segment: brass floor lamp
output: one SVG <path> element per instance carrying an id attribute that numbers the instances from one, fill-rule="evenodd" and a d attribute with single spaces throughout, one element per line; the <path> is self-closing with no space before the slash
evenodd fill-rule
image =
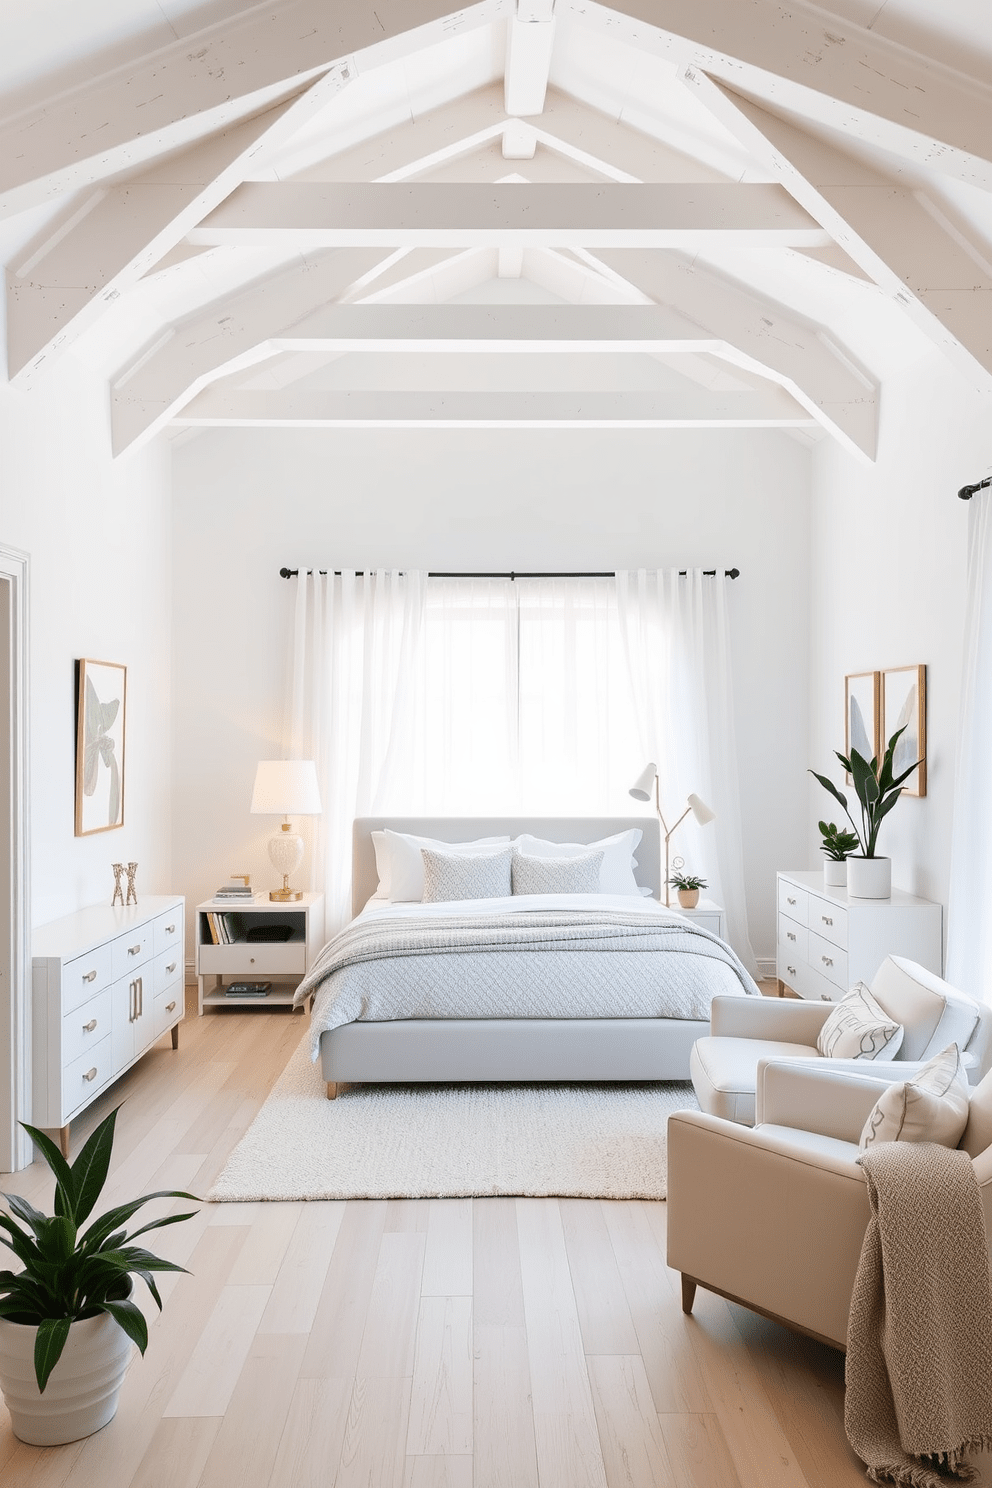
<path id="1" fill-rule="evenodd" d="M 658 773 L 656 763 L 650 762 L 628 792 L 633 798 L 643 801 L 651 801 L 651 788 L 653 783 L 655 804 L 664 834 L 665 854 L 665 905 L 670 908 L 670 866 L 669 847 L 671 837 L 685 818 L 691 813 L 700 825 L 705 826 L 715 820 L 715 814 L 694 792 L 688 795 L 686 808 L 669 829 L 661 809 Z"/>

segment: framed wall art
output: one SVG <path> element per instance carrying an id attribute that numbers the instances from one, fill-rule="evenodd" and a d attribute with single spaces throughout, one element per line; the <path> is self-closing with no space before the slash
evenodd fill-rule
<path id="1" fill-rule="evenodd" d="M 878 754 L 880 735 L 880 674 L 876 671 L 845 676 L 845 754 L 849 759 L 852 748 L 869 761 Z"/>
<path id="2" fill-rule="evenodd" d="M 82 658 L 78 663 L 75 817 L 75 836 L 81 836 L 114 829 L 124 824 L 126 666 Z"/>
<path id="3" fill-rule="evenodd" d="M 926 796 L 926 666 L 921 665 L 888 669 L 882 672 L 882 703 L 883 735 L 886 743 L 899 728 L 906 728 L 896 747 L 893 762 L 893 772 L 897 776 L 918 758 L 921 762 L 902 788 L 903 795 Z"/>

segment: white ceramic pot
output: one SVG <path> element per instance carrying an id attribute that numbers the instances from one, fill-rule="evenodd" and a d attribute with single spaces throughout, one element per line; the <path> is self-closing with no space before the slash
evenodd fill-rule
<path id="1" fill-rule="evenodd" d="M 857 898 L 884 899 L 891 896 L 891 860 L 883 857 L 868 858 L 853 856 L 847 859 L 847 885 L 849 896 Z"/>
<path id="2" fill-rule="evenodd" d="M 835 887 L 844 887 L 847 883 L 847 864 L 845 860 L 838 861 L 827 858 L 823 862 L 824 886 Z"/>
<path id="3" fill-rule="evenodd" d="M 684 889 L 678 889 L 677 894 L 680 906 L 685 909 L 691 909 L 696 907 L 699 897 L 699 889 L 694 889 L 690 890 Z"/>
<path id="4" fill-rule="evenodd" d="M 121 1388 L 134 1346 L 112 1316 L 104 1314 L 72 1323 L 65 1348 L 42 1394 L 38 1389 L 34 1367 L 36 1327 L 0 1319 L 0 1384 L 15 1436 L 24 1443 L 41 1446 L 60 1445 L 91 1435 L 109 1422 L 116 1412 Z"/>

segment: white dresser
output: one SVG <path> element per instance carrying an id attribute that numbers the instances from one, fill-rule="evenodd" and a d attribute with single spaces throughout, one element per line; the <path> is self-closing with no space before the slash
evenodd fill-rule
<path id="1" fill-rule="evenodd" d="M 905 956 L 939 975 L 942 969 L 942 906 L 895 889 L 888 900 L 850 898 L 846 889 L 825 887 L 821 871 L 796 871 L 777 874 L 777 973 L 780 993 L 783 984 L 804 998 L 836 1000 L 858 981 L 870 982 L 886 954 Z"/>
<path id="2" fill-rule="evenodd" d="M 145 896 L 136 907 L 91 906 L 33 931 L 33 1109 L 35 1126 L 59 1130 L 63 1153 L 67 1154 L 69 1121 L 147 1050 L 160 1036 L 171 1029 L 173 1049 L 178 1047 L 178 1024 L 184 1013 L 183 947 L 184 943 L 184 899 L 176 896 Z"/>

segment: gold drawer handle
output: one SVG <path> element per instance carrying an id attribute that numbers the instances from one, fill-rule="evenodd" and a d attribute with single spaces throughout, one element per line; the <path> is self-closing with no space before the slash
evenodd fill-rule
<path id="1" fill-rule="evenodd" d="M 86 1073 L 82 1077 L 85 1082 L 90 1082 L 97 1076 L 97 1067 L 93 1067 Z"/>
<path id="2" fill-rule="evenodd" d="M 787 897 L 787 903 L 792 906 L 795 906 L 797 902 L 796 898 L 791 897 Z"/>
<path id="3" fill-rule="evenodd" d="M 94 969 L 82 976 L 82 982 L 89 983 L 96 979 L 97 973 L 96 969 Z"/>
<path id="4" fill-rule="evenodd" d="M 142 947 L 141 943 L 128 948 L 128 955 L 132 956 L 139 953 L 141 951 Z"/>
<path id="5" fill-rule="evenodd" d="M 792 932 L 787 932 L 787 938 L 795 943 L 796 940 L 796 935 Z"/>
<path id="6" fill-rule="evenodd" d="M 834 965 L 833 959 L 825 955 L 821 955 L 821 960 L 825 965 L 830 966 Z"/>
<path id="7" fill-rule="evenodd" d="M 177 963 L 173 962 L 166 967 L 167 974 L 170 974 L 176 970 Z"/>
<path id="8" fill-rule="evenodd" d="M 170 934 L 174 934 L 177 926 L 173 923 L 165 927 L 165 933 Z"/>
<path id="9" fill-rule="evenodd" d="M 85 1033 L 90 1033 L 96 1029 L 97 1025 L 97 1019 L 94 1018 L 83 1025 L 82 1031 Z"/>
<path id="10" fill-rule="evenodd" d="M 175 1000 L 166 1005 L 166 1011 L 170 1013 L 175 1010 L 176 1006 Z"/>
<path id="11" fill-rule="evenodd" d="M 834 922 L 832 918 L 827 916 L 821 915 L 821 922 L 825 925 L 832 926 Z"/>

